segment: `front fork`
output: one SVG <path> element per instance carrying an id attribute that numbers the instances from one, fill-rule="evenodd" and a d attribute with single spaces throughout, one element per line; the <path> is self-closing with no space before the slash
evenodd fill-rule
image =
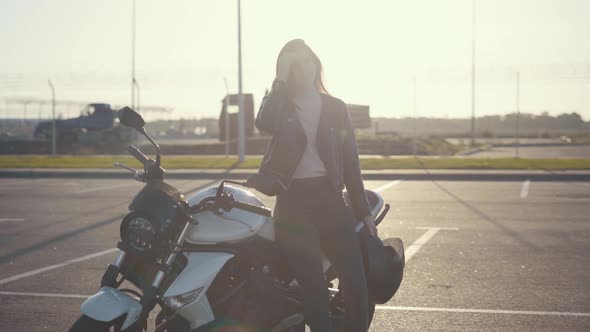
<path id="1" fill-rule="evenodd" d="M 150 311 L 154 308 L 158 301 L 158 295 L 160 287 L 164 279 L 171 270 L 172 265 L 180 251 L 191 223 L 187 220 L 173 248 L 156 274 L 150 287 L 143 290 L 143 294 L 141 297 L 140 302 L 142 309 L 141 313 L 136 321 L 132 325 L 125 329 L 125 331 L 140 331 L 146 324 L 146 320 Z M 127 256 L 126 252 L 122 250 L 117 257 L 112 265 L 110 263 L 101 280 L 101 287 L 109 287 L 116 288 L 121 284 L 116 280 L 118 276 Z M 119 248 L 123 245 L 120 243 Z"/>
<path id="2" fill-rule="evenodd" d="M 105 286 L 114 288 L 118 287 L 117 276 L 119 275 L 120 269 L 124 262 L 127 255 L 126 251 L 120 251 L 119 255 L 118 255 L 113 264 L 109 264 L 101 280 L 101 287 Z"/>

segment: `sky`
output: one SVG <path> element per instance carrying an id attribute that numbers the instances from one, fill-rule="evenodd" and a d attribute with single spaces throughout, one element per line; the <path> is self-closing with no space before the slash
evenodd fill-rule
<path id="1" fill-rule="evenodd" d="M 254 94 L 256 110 L 265 90 L 272 84 L 276 58 L 281 47 L 292 38 L 303 38 L 323 61 L 327 88 L 330 93 L 348 103 L 370 105 L 372 116 L 399 117 L 416 116 L 462 118 L 471 116 L 472 0 L 367 0 L 363 1 L 303 0 L 242 0 L 243 91 Z M 92 101 L 126 105 L 131 103 L 131 62 L 132 0 L 2 0 L 0 6 L 0 117 L 20 116 L 20 106 L 1 102 L 3 98 L 19 97 L 49 99 L 51 95 L 47 81 L 52 79 L 58 100 Z M 526 112 L 557 114 L 575 111 L 590 121 L 590 19 L 590 0 L 476 0 L 476 76 L 475 111 L 477 115 L 506 114 L 516 110 L 516 73 L 520 72 L 520 110 Z M 217 117 L 225 91 L 224 78 L 231 94 L 238 90 L 237 29 L 237 0 L 136 0 L 136 77 L 141 90 L 141 104 L 166 106 L 175 109 L 171 114 L 148 116 L 170 118 Z M 39 112 L 47 112 L 47 106 L 38 106 Z"/>

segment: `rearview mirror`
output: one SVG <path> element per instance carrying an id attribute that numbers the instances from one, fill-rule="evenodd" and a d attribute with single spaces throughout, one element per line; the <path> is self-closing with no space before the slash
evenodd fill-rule
<path id="1" fill-rule="evenodd" d="M 124 125 L 135 129 L 141 132 L 143 127 L 145 126 L 145 122 L 141 115 L 129 107 L 123 107 L 119 112 L 119 118 L 120 122 Z"/>

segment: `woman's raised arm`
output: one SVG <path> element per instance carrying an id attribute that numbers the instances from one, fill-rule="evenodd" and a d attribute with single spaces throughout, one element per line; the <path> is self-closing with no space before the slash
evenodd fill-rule
<path id="1" fill-rule="evenodd" d="M 281 115 L 284 108 L 284 103 L 286 91 L 285 83 L 278 79 L 274 79 L 271 90 L 263 99 L 255 120 L 256 127 L 262 132 L 266 132 L 274 135 L 279 129 Z"/>
<path id="2" fill-rule="evenodd" d="M 267 132 L 274 135 L 279 130 L 280 120 L 286 104 L 286 98 L 288 97 L 286 83 L 289 77 L 292 63 L 300 56 L 296 53 L 292 52 L 286 52 L 279 57 L 277 67 L 277 75 L 272 85 L 271 90 L 263 99 L 256 118 L 255 124 L 258 129 L 263 132 Z"/>

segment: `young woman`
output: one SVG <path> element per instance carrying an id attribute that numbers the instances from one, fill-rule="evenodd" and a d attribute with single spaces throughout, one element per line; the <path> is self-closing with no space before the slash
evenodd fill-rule
<path id="1" fill-rule="evenodd" d="M 362 220 L 372 235 L 378 235 L 369 207 L 361 175 L 355 137 L 347 107 L 341 100 L 328 94 L 323 83 L 322 64 L 312 49 L 299 38 L 287 43 L 280 52 L 276 64 L 276 76 L 269 94 L 264 98 L 256 119 L 256 126 L 260 131 L 272 134 L 272 140 L 264 156 L 260 172 L 275 175 L 283 189 L 277 196 L 275 212 L 277 240 L 288 261 L 289 266 L 302 289 L 305 308 L 304 313 L 306 321 L 312 332 L 331 332 L 329 294 L 323 270 L 321 257 L 322 249 L 335 268 L 343 294 L 345 305 L 345 331 L 364 332 L 368 330 L 368 299 L 366 281 L 359 241 L 354 229 L 356 222 Z M 349 196 L 350 205 L 344 200 L 342 191 L 345 185 Z"/>

